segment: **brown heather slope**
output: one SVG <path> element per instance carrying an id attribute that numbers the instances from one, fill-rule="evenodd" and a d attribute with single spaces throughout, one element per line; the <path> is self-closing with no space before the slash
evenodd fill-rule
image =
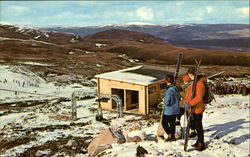
<path id="1" fill-rule="evenodd" d="M 94 42 L 99 42 L 103 43 L 110 44 L 118 43 L 124 41 L 131 41 L 143 43 L 150 44 L 158 44 L 167 43 L 162 39 L 158 38 L 148 34 L 140 32 L 136 32 L 125 30 L 112 29 L 110 30 L 109 30 L 101 32 L 86 36 L 84 39 L 85 41 Z"/>
<path id="2" fill-rule="evenodd" d="M 110 30 L 102 32 L 92 35 L 87 36 L 89 37 L 84 38 L 84 41 L 92 42 L 98 42 L 107 44 L 106 46 L 99 48 L 91 48 L 90 51 L 99 51 L 116 53 L 121 54 L 125 54 L 134 58 L 141 60 L 146 63 L 171 64 L 175 64 L 177 56 L 179 52 L 184 52 L 184 57 L 183 64 L 193 64 L 194 58 L 203 60 L 203 64 L 208 65 L 232 65 L 249 66 L 250 57 L 249 52 L 233 52 L 213 50 L 207 50 L 191 48 L 177 47 L 166 42 L 158 38 L 154 38 L 153 36 L 142 33 L 128 31 L 122 30 Z"/>

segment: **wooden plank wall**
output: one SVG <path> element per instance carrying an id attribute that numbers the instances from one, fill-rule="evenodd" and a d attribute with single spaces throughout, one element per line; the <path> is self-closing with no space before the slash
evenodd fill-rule
<path id="1" fill-rule="evenodd" d="M 161 101 L 162 101 L 163 96 L 162 95 L 165 91 L 167 89 L 160 89 L 160 84 L 165 82 L 166 81 L 161 81 L 154 84 L 152 84 L 147 88 L 153 87 L 151 86 L 156 86 L 156 90 L 155 92 L 148 95 L 149 103 L 149 108 L 150 106 L 154 106 L 156 105 Z"/>
<path id="2" fill-rule="evenodd" d="M 120 81 L 111 80 L 100 78 L 99 77 L 97 82 L 99 83 L 97 87 L 100 88 L 97 90 L 101 93 L 110 94 L 112 94 L 112 88 L 119 89 L 130 90 L 134 90 L 138 91 L 139 107 L 139 113 L 143 114 L 147 114 L 147 99 L 144 98 L 146 97 L 145 94 L 146 94 L 145 90 L 146 90 L 145 86 L 141 85 L 133 84 Z M 105 109 L 111 110 L 112 108 L 112 101 L 107 101 L 109 102 L 101 102 L 101 107 Z M 126 96 L 123 97 L 126 98 Z M 123 92 L 126 93 L 125 91 Z M 125 95 L 127 94 L 123 94 Z"/>

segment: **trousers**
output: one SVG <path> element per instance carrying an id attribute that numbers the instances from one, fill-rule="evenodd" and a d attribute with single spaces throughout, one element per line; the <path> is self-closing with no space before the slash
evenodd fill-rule
<path id="1" fill-rule="evenodd" d="M 203 114 L 193 114 L 193 119 L 191 119 L 190 127 L 192 130 L 196 130 L 197 134 L 197 142 L 202 143 L 204 143 L 204 132 L 203 128 L 202 121 Z"/>
<path id="2" fill-rule="evenodd" d="M 175 125 L 176 117 L 178 115 L 164 115 L 163 113 L 162 124 L 162 125 L 164 129 L 167 134 L 175 134 L 175 129 L 176 125 L 175 127 L 176 123 Z"/>

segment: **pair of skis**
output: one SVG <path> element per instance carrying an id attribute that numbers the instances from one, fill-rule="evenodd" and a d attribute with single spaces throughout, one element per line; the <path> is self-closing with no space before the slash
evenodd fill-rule
<path id="1" fill-rule="evenodd" d="M 184 141 L 185 139 L 184 146 L 184 151 L 187 151 L 188 140 L 189 136 L 190 128 L 190 124 L 193 117 L 193 115 L 194 107 L 192 107 L 188 113 L 187 120 L 187 125 L 184 136 Z M 196 86 L 198 81 L 198 77 L 199 69 L 201 63 L 201 59 L 200 61 L 195 60 L 195 69 L 194 80 L 192 85 L 192 89 L 191 100 L 195 97 L 196 91 Z"/>

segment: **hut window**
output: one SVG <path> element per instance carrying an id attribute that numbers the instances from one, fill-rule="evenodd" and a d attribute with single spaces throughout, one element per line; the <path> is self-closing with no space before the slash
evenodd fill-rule
<path id="1" fill-rule="evenodd" d="M 166 83 L 161 83 L 160 86 L 160 90 L 166 89 L 166 85 L 167 87 Z"/>
<path id="2" fill-rule="evenodd" d="M 156 92 L 156 86 L 152 86 L 148 88 L 148 93 L 151 94 L 155 92 Z"/>

